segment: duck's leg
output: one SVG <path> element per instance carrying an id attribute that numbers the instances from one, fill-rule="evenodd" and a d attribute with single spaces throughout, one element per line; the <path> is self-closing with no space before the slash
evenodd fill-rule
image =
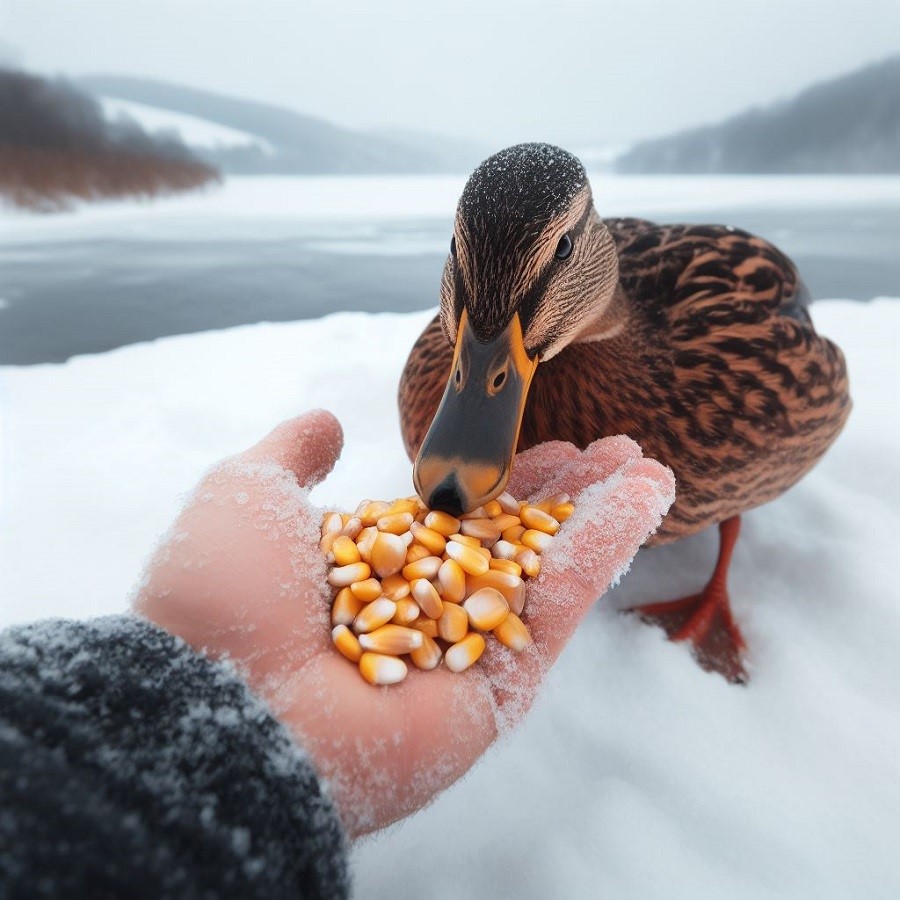
<path id="1" fill-rule="evenodd" d="M 696 659 L 704 669 L 718 672 L 733 683 L 746 683 L 747 675 L 742 659 L 746 644 L 731 612 L 727 587 L 727 574 L 734 546 L 740 530 L 740 516 L 735 516 L 720 523 L 720 549 L 715 569 L 707 585 L 700 593 L 676 600 L 645 605 L 632 609 L 646 621 L 661 626 L 673 641 L 691 641 Z"/>

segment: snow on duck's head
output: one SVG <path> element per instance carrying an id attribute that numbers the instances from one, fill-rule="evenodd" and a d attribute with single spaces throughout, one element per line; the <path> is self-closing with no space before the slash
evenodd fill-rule
<path id="1" fill-rule="evenodd" d="M 559 248 L 561 258 L 565 258 L 566 241 L 575 240 L 575 232 L 583 229 L 593 208 L 590 185 L 583 164 L 566 150 L 544 143 L 527 143 L 506 148 L 483 161 L 468 179 L 458 204 L 452 246 L 442 293 L 442 314 L 448 337 L 454 338 L 463 309 L 467 310 L 469 324 L 480 339 L 491 340 L 506 327 L 516 312 L 529 313 L 535 294 L 542 294 L 548 280 L 547 267 Z"/>

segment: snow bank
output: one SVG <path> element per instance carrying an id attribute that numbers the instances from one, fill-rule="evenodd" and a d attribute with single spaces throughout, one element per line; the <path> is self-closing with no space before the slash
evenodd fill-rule
<path id="1" fill-rule="evenodd" d="M 685 648 L 613 608 L 676 596 L 699 587 L 712 564 L 716 543 L 711 533 L 640 554 L 622 585 L 599 604 L 570 645 L 527 723 L 430 808 L 355 850 L 357 896 L 489 897 L 883 897 L 900 895 L 900 600 L 894 568 L 900 501 L 900 429 L 896 409 L 900 300 L 821 303 L 813 310 L 820 330 L 838 339 L 848 356 L 856 406 L 845 434 L 812 474 L 784 497 L 746 516 L 731 575 L 735 608 L 752 648 L 753 680 L 742 690 L 698 669 Z M 280 419 L 315 405 L 333 409 L 346 425 L 346 455 L 317 499 L 353 506 L 362 496 L 390 496 L 410 490 L 410 472 L 398 435 L 395 390 L 402 362 L 429 315 L 341 314 L 320 320 L 171 338 L 53 366 L 0 369 L 2 464 L 0 544 L 0 625 L 50 615 L 85 615 L 119 610 L 143 560 L 202 470 L 217 458 L 250 444 Z"/>

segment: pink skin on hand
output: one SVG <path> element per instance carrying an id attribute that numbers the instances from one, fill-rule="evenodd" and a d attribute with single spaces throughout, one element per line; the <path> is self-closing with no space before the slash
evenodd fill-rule
<path id="1" fill-rule="evenodd" d="M 378 829 L 416 811 L 465 773 L 502 731 L 514 726 L 527 712 L 545 675 L 590 607 L 620 575 L 674 500 L 674 479 L 669 469 L 642 457 L 638 445 L 624 437 L 605 438 L 582 451 L 558 441 L 536 447 L 518 456 L 509 490 L 516 496 L 547 495 L 563 491 L 572 495 L 577 509 L 544 555 L 541 575 L 528 585 L 524 617 L 536 643 L 517 655 L 491 639 L 479 664 L 459 675 L 441 667 L 429 673 L 411 668 L 406 681 L 388 688 L 372 688 L 330 644 L 330 593 L 318 540 L 322 511 L 308 503 L 308 490 L 330 472 L 342 448 L 342 429 L 331 413 L 316 411 L 283 423 L 253 448 L 216 466 L 203 480 L 151 560 L 136 598 L 135 610 L 214 658 L 228 657 L 312 757 L 320 773 L 329 780 L 341 819 L 352 837 Z"/>

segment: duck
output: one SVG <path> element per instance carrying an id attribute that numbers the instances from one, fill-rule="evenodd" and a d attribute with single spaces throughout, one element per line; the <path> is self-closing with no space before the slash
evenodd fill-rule
<path id="1" fill-rule="evenodd" d="M 449 251 L 441 276 L 438 312 L 414 344 L 402 372 L 398 396 L 401 429 L 417 492 L 429 506 L 458 516 L 476 509 L 504 491 L 516 453 L 549 440 L 568 441 L 581 448 L 602 437 L 623 434 L 638 442 L 646 454 L 671 467 L 676 479 L 676 501 L 647 545 L 666 544 L 718 525 L 719 551 L 714 571 L 703 589 L 685 598 L 635 607 L 634 611 L 678 641 L 688 641 L 699 664 L 733 682 L 747 681 L 747 645 L 730 607 L 727 574 L 743 513 L 781 496 L 819 461 L 843 428 L 851 408 L 847 368 L 841 349 L 815 331 L 808 309 L 811 298 L 793 262 L 769 241 L 730 225 L 658 224 L 639 218 L 600 218 L 586 170 L 575 155 L 547 143 L 527 143 L 506 148 L 483 161 L 467 180 L 457 206 Z"/>

